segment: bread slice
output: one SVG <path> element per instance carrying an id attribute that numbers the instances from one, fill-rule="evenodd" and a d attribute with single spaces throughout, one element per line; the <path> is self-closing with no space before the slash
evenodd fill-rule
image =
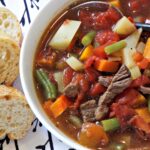
<path id="1" fill-rule="evenodd" d="M 1 30 L 0 35 L 0 84 L 5 83 L 3 84 L 10 85 L 11 85 L 17 77 L 19 73 L 19 57 L 20 49 L 17 43 L 12 39 L 4 33 Z"/>
<path id="2" fill-rule="evenodd" d="M 6 135 L 11 139 L 20 139 L 24 137 L 31 126 L 31 124 L 34 118 L 34 116 L 26 101 L 24 96 L 16 89 L 12 87 L 8 87 L 4 85 L 0 85 L 0 138 L 1 138 Z"/>
<path id="3" fill-rule="evenodd" d="M 20 25 L 18 20 L 16 16 L 9 10 L 5 8 L 2 8 L 1 6 L 0 11 L 0 30 L 1 30 L 11 37 L 13 39 L 19 44 L 17 45 L 21 45 L 22 39 L 22 33 Z"/>

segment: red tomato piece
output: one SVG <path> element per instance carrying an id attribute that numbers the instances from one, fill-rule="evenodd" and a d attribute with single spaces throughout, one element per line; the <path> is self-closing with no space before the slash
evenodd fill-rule
<path id="1" fill-rule="evenodd" d="M 106 88 L 98 83 L 95 83 L 91 88 L 89 94 L 90 92 L 90 96 L 98 96 L 98 95 L 103 93 L 104 91 L 105 93 Z"/>
<path id="2" fill-rule="evenodd" d="M 92 68 L 89 68 L 85 69 L 85 72 L 89 81 L 92 82 L 94 82 L 97 78 L 99 75 L 99 74 L 96 70 L 91 67 Z"/>
<path id="3" fill-rule="evenodd" d="M 109 41 L 114 41 L 115 42 L 119 41 L 119 35 L 118 34 L 113 32 L 114 31 L 108 30 L 105 30 L 98 32 L 95 38 L 96 42 L 100 43 L 101 45 L 105 44 Z"/>
<path id="4" fill-rule="evenodd" d="M 69 84 L 72 80 L 74 72 L 70 67 L 69 67 L 65 69 L 63 75 L 63 82 L 65 86 Z"/>
<path id="5" fill-rule="evenodd" d="M 96 56 L 92 56 L 88 58 L 85 62 L 85 63 L 84 67 L 87 68 L 91 67 L 93 65 L 97 58 Z"/>
<path id="6" fill-rule="evenodd" d="M 138 11 L 141 7 L 139 0 L 132 0 L 134 1 L 130 1 L 129 4 L 130 7 L 132 11 Z"/>
<path id="7" fill-rule="evenodd" d="M 136 79 L 131 83 L 131 87 L 136 87 L 134 88 L 139 87 L 143 85 L 150 84 L 150 80 L 147 76 L 143 75 L 142 76 Z"/>

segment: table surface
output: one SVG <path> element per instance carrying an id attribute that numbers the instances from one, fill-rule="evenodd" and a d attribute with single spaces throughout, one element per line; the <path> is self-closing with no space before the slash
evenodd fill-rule
<path id="1" fill-rule="evenodd" d="M 39 119 L 35 119 L 33 122 L 30 130 L 26 137 L 24 139 L 20 140 L 10 141 L 6 136 L 5 138 L 0 140 L 0 150 L 73 150 L 73 149 L 66 145 L 54 136 L 49 132 L 46 129 L 38 120 Z M 11 10 L 17 17 L 20 22 L 21 27 L 22 27 L 23 34 L 24 36 L 27 32 L 29 28 L 30 24 L 34 19 L 40 10 L 49 0 L 0 0 L 0 5 L 1 7 L 5 7 Z M 14 84 L 14 86 L 15 86 L 21 90 L 22 90 L 21 83 L 20 84 L 20 79 L 18 76 L 18 78 Z"/>

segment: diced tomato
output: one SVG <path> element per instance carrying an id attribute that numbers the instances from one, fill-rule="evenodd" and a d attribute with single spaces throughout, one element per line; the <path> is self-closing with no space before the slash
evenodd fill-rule
<path id="1" fill-rule="evenodd" d="M 65 69 L 63 75 L 63 82 L 65 86 L 69 84 L 72 80 L 74 72 L 70 67 L 69 67 Z"/>
<path id="2" fill-rule="evenodd" d="M 143 118 L 137 115 L 138 116 L 133 117 L 130 121 L 130 125 L 131 125 L 136 128 L 143 131 L 147 134 L 150 134 L 150 124 L 146 123 Z"/>
<path id="3" fill-rule="evenodd" d="M 87 10 L 80 10 L 79 13 L 79 18 L 84 26 L 90 28 L 92 28 L 96 30 L 107 29 L 111 29 L 112 25 L 117 22 L 120 19 L 121 15 L 114 9 L 110 8 L 105 12 L 90 12 Z"/>
<path id="4" fill-rule="evenodd" d="M 119 120 L 120 122 L 122 127 L 124 127 L 128 126 L 128 123 L 132 117 L 136 115 L 136 112 L 134 111 L 135 110 L 125 105 L 122 105 L 117 103 L 113 103 L 111 107 L 112 111 L 115 117 L 116 116 Z"/>
<path id="5" fill-rule="evenodd" d="M 131 87 L 136 87 L 134 88 L 139 87 L 141 87 L 139 86 L 150 84 L 150 80 L 147 76 L 143 75 L 142 76 L 136 79 L 131 83 Z"/>
<path id="6" fill-rule="evenodd" d="M 116 42 L 119 41 L 119 35 L 118 34 L 113 32 L 110 30 L 104 30 L 99 32 L 98 32 L 95 38 L 96 42 L 100 43 L 100 45 L 106 44 L 109 40 L 110 41 L 112 42 L 112 41 Z"/>
<path id="7" fill-rule="evenodd" d="M 89 68 L 85 69 L 85 72 L 87 76 L 88 80 L 88 81 L 93 82 L 96 80 L 99 75 L 99 74 L 96 70 L 91 67 L 92 68 Z"/>
<path id="8" fill-rule="evenodd" d="M 91 67 L 93 65 L 97 58 L 96 56 L 92 56 L 88 58 L 85 62 L 84 67 L 87 68 Z"/>
<path id="9" fill-rule="evenodd" d="M 146 69 L 149 65 L 149 60 L 145 58 L 143 59 L 139 62 L 136 64 L 138 65 L 140 69 Z"/>
<path id="10" fill-rule="evenodd" d="M 128 18 L 130 22 L 134 23 L 134 18 L 130 16 Z"/>
<path id="11" fill-rule="evenodd" d="M 103 93 L 104 91 L 105 93 L 106 88 L 98 83 L 95 83 L 91 88 L 89 93 L 91 97 L 92 96 L 98 96 L 98 95 Z"/>
<path id="12" fill-rule="evenodd" d="M 130 1 L 129 4 L 130 7 L 132 11 L 136 11 L 140 9 L 141 5 L 140 7 L 140 3 L 139 0 L 132 0 L 134 1 Z"/>

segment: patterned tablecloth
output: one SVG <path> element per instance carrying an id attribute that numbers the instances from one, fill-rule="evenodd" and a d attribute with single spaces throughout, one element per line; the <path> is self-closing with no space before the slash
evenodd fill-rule
<path id="1" fill-rule="evenodd" d="M 20 140 L 10 141 L 7 136 L 6 138 L 0 140 L 0 150 L 74 150 L 63 143 L 50 133 L 45 128 L 38 120 L 39 119 L 35 119 L 33 122 L 30 130 L 26 137 L 24 139 Z M 0 6 L 5 7 L 11 10 L 17 17 L 20 22 L 21 28 L 22 26 L 23 35 L 25 35 L 29 28 L 30 24 L 36 16 L 40 10 L 49 0 L 0 0 Z M 20 81 L 19 76 L 14 85 L 15 86 L 21 90 L 22 90 Z M 63 0 L 58 0 L 61 1 Z"/>

